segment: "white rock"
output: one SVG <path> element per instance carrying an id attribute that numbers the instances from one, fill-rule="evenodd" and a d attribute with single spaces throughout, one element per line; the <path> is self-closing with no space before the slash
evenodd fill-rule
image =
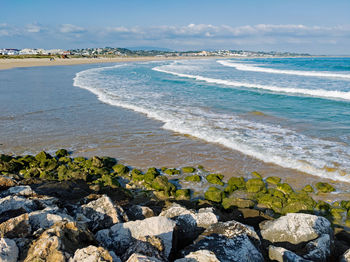
<path id="1" fill-rule="evenodd" d="M 350 262 L 350 249 L 349 249 L 341 256 L 340 261 L 341 262 Z"/>
<path id="2" fill-rule="evenodd" d="M 311 260 L 306 260 L 299 256 L 294 253 L 293 252 L 281 247 L 277 247 L 270 245 L 268 250 L 269 254 L 269 258 L 274 261 L 283 262 L 306 262 Z"/>
<path id="3" fill-rule="evenodd" d="M 36 209 L 36 206 L 33 200 L 27 199 L 23 197 L 19 196 L 6 196 L 8 197 L 1 198 L 0 201 L 0 214 L 7 211 L 14 210 L 22 208 L 26 210 L 28 212 L 30 212 Z"/>
<path id="4" fill-rule="evenodd" d="M 153 257 L 149 257 L 144 255 L 135 253 L 136 254 L 131 255 L 127 261 L 128 262 L 162 262 L 162 261 L 158 259 Z"/>
<path id="5" fill-rule="evenodd" d="M 273 243 L 278 242 L 288 242 L 293 244 L 297 244 L 308 241 L 313 240 L 319 237 L 320 235 L 325 234 L 331 235 L 332 233 L 331 224 L 326 218 L 318 216 L 306 214 L 298 213 L 290 213 L 275 220 L 267 221 L 260 223 L 261 234 L 263 238 Z"/>
<path id="6" fill-rule="evenodd" d="M 51 208 L 49 207 L 42 210 L 40 210 L 29 213 L 29 221 L 31 225 L 34 230 L 43 229 L 47 229 L 54 225 L 55 223 L 63 221 L 73 222 L 74 221 L 72 217 L 62 212 L 60 212 L 58 208 Z"/>
<path id="7" fill-rule="evenodd" d="M 163 242 L 165 248 L 164 253 L 168 258 L 172 248 L 173 232 L 176 225 L 175 222 L 165 217 L 160 216 L 156 217 L 147 218 L 143 220 L 132 221 L 124 223 L 120 223 L 116 224 L 109 229 L 99 230 L 96 235 L 96 238 L 104 247 L 113 249 L 117 252 L 124 252 L 128 247 L 132 241 L 132 239 L 139 239 L 146 236 L 158 236 Z"/>
<path id="8" fill-rule="evenodd" d="M 103 248 L 90 245 L 88 247 L 76 250 L 74 254 L 74 257 L 69 259 L 69 262 L 114 262 L 113 258 L 109 252 Z"/>
<path id="9" fill-rule="evenodd" d="M 17 260 L 19 251 L 15 241 L 5 238 L 0 238 L 0 262 L 16 262 Z"/>
<path id="10" fill-rule="evenodd" d="M 11 195 L 24 196 L 31 196 L 35 194 L 35 193 L 31 188 L 31 187 L 27 185 L 25 186 L 16 186 L 12 187 L 1 193 L 2 198 L 3 197 Z"/>
<path id="11" fill-rule="evenodd" d="M 195 252 L 192 252 L 186 256 L 185 257 L 185 258 L 175 260 L 175 262 L 220 262 L 215 255 L 216 254 L 208 250 L 199 250 Z"/>

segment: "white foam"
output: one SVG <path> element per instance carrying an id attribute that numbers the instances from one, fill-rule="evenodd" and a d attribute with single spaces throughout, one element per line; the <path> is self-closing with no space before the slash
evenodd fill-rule
<path id="1" fill-rule="evenodd" d="M 124 83 L 122 79 L 114 79 L 100 74 L 102 69 L 91 69 L 77 73 L 74 79 L 74 85 L 88 90 L 95 94 L 101 102 L 121 107 L 145 114 L 146 116 L 164 122 L 163 128 L 173 131 L 197 137 L 206 141 L 220 144 L 268 163 L 273 163 L 286 168 L 290 168 L 318 176 L 346 182 L 350 181 L 349 174 L 344 175 L 337 171 L 328 171 L 322 168 L 330 163 L 340 161 L 341 167 L 349 167 L 349 161 L 350 149 L 334 142 L 308 137 L 291 130 L 277 126 L 258 123 L 245 120 L 234 115 L 218 113 L 191 106 L 191 101 L 187 104 L 178 103 L 176 99 L 153 103 L 149 103 L 150 99 L 154 97 L 155 93 L 152 89 L 145 91 L 141 87 L 140 91 L 129 82 Z"/>
<path id="2" fill-rule="evenodd" d="M 218 63 L 225 66 L 232 67 L 238 70 L 245 71 L 262 72 L 266 73 L 281 74 L 295 75 L 302 76 L 320 77 L 329 78 L 337 78 L 350 79 L 350 74 L 344 74 L 321 71 L 309 71 L 287 70 L 283 70 L 256 66 L 245 64 L 239 63 L 235 63 L 223 60 L 219 60 Z"/>
<path id="3" fill-rule="evenodd" d="M 282 87 L 266 85 L 254 84 L 248 83 L 229 80 L 218 79 L 205 77 L 197 75 L 193 75 L 180 73 L 175 72 L 164 69 L 161 67 L 156 67 L 152 70 L 174 75 L 181 77 L 194 79 L 200 81 L 228 86 L 242 87 L 267 90 L 275 92 L 280 92 L 289 94 L 293 94 L 304 95 L 323 98 L 333 99 L 337 99 L 350 100 L 350 92 L 346 92 L 333 90 L 314 89 L 296 88 Z"/>

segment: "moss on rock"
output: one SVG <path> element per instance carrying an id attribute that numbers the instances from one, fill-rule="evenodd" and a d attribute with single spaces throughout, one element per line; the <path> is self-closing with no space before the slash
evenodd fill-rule
<path id="1" fill-rule="evenodd" d="M 192 173 L 196 172 L 196 169 L 193 167 L 184 167 L 181 169 L 183 173 Z"/>
<path id="2" fill-rule="evenodd" d="M 310 185 L 306 185 L 302 190 L 308 193 L 313 193 L 314 191 L 313 187 Z"/>
<path id="3" fill-rule="evenodd" d="M 234 186 L 240 189 L 244 189 L 246 187 L 246 183 L 243 177 L 231 177 L 228 181 L 228 185 L 233 186 Z"/>
<path id="4" fill-rule="evenodd" d="M 42 151 L 35 156 L 36 160 L 40 162 L 44 160 L 51 159 L 52 157 L 52 156 L 44 151 Z"/>
<path id="5" fill-rule="evenodd" d="M 334 187 L 327 183 L 318 182 L 315 186 L 317 188 L 318 192 L 327 193 L 334 192 L 335 190 L 335 188 Z"/>
<path id="6" fill-rule="evenodd" d="M 238 189 L 235 185 L 227 185 L 224 190 L 224 192 L 225 192 L 229 194 Z"/>
<path id="7" fill-rule="evenodd" d="M 190 200 L 191 196 L 190 198 L 190 193 L 191 193 L 190 189 L 178 189 L 180 190 L 176 190 L 175 194 L 176 200 Z"/>
<path id="8" fill-rule="evenodd" d="M 129 169 L 127 166 L 121 164 L 117 164 L 112 167 L 112 168 L 114 171 L 115 172 L 119 175 L 123 176 L 129 173 L 130 170 Z"/>
<path id="9" fill-rule="evenodd" d="M 222 180 L 224 176 L 221 174 L 208 174 L 210 175 L 206 176 L 207 181 L 212 184 L 215 184 L 223 186 L 225 184 L 222 181 Z"/>
<path id="10" fill-rule="evenodd" d="M 247 192 L 251 193 L 266 192 L 266 188 L 265 184 L 262 180 L 258 178 L 253 178 L 255 179 L 251 179 L 246 182 L 246 186 Z"/>
<path id="11" fill-rule="evenodd" d="M 280 183 L 278 184 L 276 189 L 282 192 L 286 195 L 291 194 L 293 192 L 294 192 L 292 188 L 289 184 L 285 183 Z"/>
<path id="12" fill-rule="evenodd" d="M 222 201 L 224 194 L 221 190 L 215 187 L 209 187 L 209 188 L 205 193 L 205 199 L 209 200 L 213 202 L 220 203 Z"/>
<path id="13" fill-rule="evenodd" d="M 267 183 L 275 185 L 279 184 L 281 180 L 281 178 L 274 176 L 270 176 L 272 177 L 267 177 L 266 180 Z"/>
<path id="14" fill-rule="evenodd" d="M 222 203 L 223 208 L 226 209 L 230 209 L 235 207 L 240 208 L 249 208 L 254 207 L 255 203 L 251 200 L 239 198 L 223 198 Z"/>
<path id="15" fill-rule="evenodd" d="M 201 177 L 198 175 L 193 175 L 185 177 L 185 181 L 194 182 L 199 182 L 201 181 Z"/>
<path id="16" fill-rule="evenodd" d="M 131 172 L 131 176 L 132 180 L 137 182 L 138 181 L 143 181 L 145 179 L 145 175 L 139 170 L 137 169 L 133 169 Z"/>
<path id="17" fill-rule="evenodd" d="M 262 176 L 257 172 L 255 171 L 251 173 L 255 178 L 262 179 Z"/>
<path id="18" fill-rule="evenodd" d="M 180 171 L 174 168 L 175 169 L 167 169 L 163 172 L 166 174 L 171 175 L 177 175 L 181 173 Z"/>
<path id="19" fill-rule="evenodd" d="M 65 149 L 60 149 L 56 151 L 55 154 L 57 158 L 65 157 L 69 155 L 68 151 Z"/>

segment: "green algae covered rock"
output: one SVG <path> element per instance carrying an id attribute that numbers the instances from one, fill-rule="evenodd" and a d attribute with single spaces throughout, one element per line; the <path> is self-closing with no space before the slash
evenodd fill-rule
<path id="1" fill-rule="evenodd" d="M 343 214 L 348 210 L 341 208 L 331 208 L 330 211 L 331 214 L 334 219 L 342 219 L 342 214 Z"/>
<path id="2" fill-rule="evenodd" d="M 239 198 L 223 198 L 222 203 L 223 208 L 226 209 L 230 209 L 235 207 L 240 208 L 249 208 L 254 207 L 255 203 L 251 200 Z"/>
<path id="3" fill-rule="evenodd" d="M 335 188 L 329 184 L 327 183 L 318 182 L 315 186 L 319 192 L 325 193 L 329 193 L 335 191 Z"/>
<path id="4" fill-rule="evenodd" d="M 292 213 L 296 213 L 302 211 L 312 211 L 312 208 L 306 204 L 302 202 L 298 201 L 296 202 L 292 202 L 285 205 L 282 210 L 282 214 Z"/>
<path id="5" fill-rule="evenodd" d="M 280 183 L 281 179 L 281 178 L 275 176 L 271 176 L 271 177 L 266 178 L 266 182 L 270 184 L 276 185 Z"/>
<path id="6" fill-rule="evenodd" d="M 51 171 L 56 169 L 58 165 L 57 160 L 55 158 L 51 158 L 51 159 L 42 160 L 40 163 L 40 167 L 47 171 Z"/>
<path id="7" fill-rule="evenodd" d="M 269 194 L 260 194 L 256 199 L 258 202 L 260 204 L 275 211 L 276 212 L 280 213 L 283 206 L 284 200 L 276 196 Z"/>
<path id="8" fill-rule="evenodd" d="M 42 151 L 36 155 L 35 158 L 36 160 L 40 162 L 44 160 L 51 159 L 52 157 L 52 156 L 44 151 Z"/>
<path id="9" fill-rule="evenodd" d="M 306 185 L 302 190 L 305 192 L 309 193 L 313 193 L 314 191 L 313 187 L 310 185 Z"/>
<path id="10" fill-rule="evenodd" d="M 156 190 L 159 191 L 163 191 L 167 193 L 168 194 L 172 194 L 174 193 L 176 189 L 175 185 L 174 185 L 168 181 L 168 178 L 164 176 L 157 176 L 152 182 L 151 187 Z"/>
<path id="11" fill-rule="evenodd" d="M 175 169 L 167 169 L 163 172 L 166 174 L 171 175 L 177 175 L 181 173 L 180 171 L 174 168 Z"/>
<path id="12" fill-rule="evenodd" d="M 176 190 L 175 195 L 176 200 L 190 200 L 191 196 L 190 198 L 190 193 L 191 193 L 190 189 L 178 189 L 180 190 Z"/>
<path id="13" fill-rule="evenodd" d="M 101 158 L 97 156 L 93 156 L 91 159 L 92 163 L 92 166 L 99 168 L 105 167 L 104 166 L 104 164 Z"/>
<path id="14" fill-rule="evenodd" d="M 23 173 L 23 177 L 27 179 L 32 178 L 39 177 L 40 173 L 40 170 L 37 168 L 30 168 L 24 171 L 26 172 Z"/>
<path id="15" fill-rule="evenodd" d="M 341 207 L 346 209 L 349 210 L 350 208 L 350 201 L 347 201 L 343 200 L 343 202 L 342 200 L 340 204 L 341 206 Z"/>
<path id="16" fill-rule="evenodd" d="M 283 192 L 280 191 L 273 188 L 269 188 L 271 189 L 268 189 L 268 193 L 274 196 L 278 197 L 283 200 L 285 200 L 285 196 Z"/>
<path id="17" fill-rule="evenodd" d="M 147 183 L 151 183 L 159 174 L 160 176 L 160 174 L 157 169 L 153 167 L 154 168 L 149 168 L 147 172 L 145 174 L 144 179 Z"/>
<path id="18" fill-rule="evenodd" d="M 198 175 L 193 175 L 185 177 L 185 181 L 194 182 L 199 182 L 201 181 L 201 177 Z"/>
<path id="19" fill-rule="evenodd" d="M 120 187 L 120 184 L 117 178 L 117 177 L 109 175 L 103 175 L 101 178 L 97 179 L 94 183 L 99 184 L 104 186 L 108 186 L 113 188 Z"/>
<path id="20" fill-rule="evenodd" d="M 112 168 L 114 171 L 115 172 L 119 175 L 125 175 L 129 173 L 129 168 L 126 166 L 121 164 L 117 164 L 112 167 Z"/>
<path id="21" fill-rule="evenodd" d="M 243 177 L 231 177 L 228 181 L 228 185 L 230 186 L 234 186 L 240 189 L 244 189 L 246 187 L 246 183 Z"/>
<path id="22" fill-rule="evenodd" d="M 100 158 L 103 163 L 103 166 L 109 169 L 111 169 L 116 163 L 117 165 L 117 160 L 114 158 L 109 157 L 105 156 L 104 156 Z"/>
<path id="23" fill-rule="evenodd" d="M 286 195 L 287 195 L 293 192 L 293 190 L 291 186 L 289 184 L 285 183 L 279 183 L 277 186 L 277 190 L 281 191 L 282 192 Z"/>
<path id="24" fill-rule="evenodd" d="M 225 184 L 222 181 L 222 180 L 224 176 L 221 174 L 208 174 L 210 175 L 206 176 L 207 181 L 212 184 L 215 184 L 223 186 Z"/>
<path id="25" fill-rule="evenodd" d="M 13 157 L 9 155 L 4 154 L 0 154 L 0 161 L 3 162 L 7 162 L 11 161 Z"/>
<path id="26" fill-rule="evenodd" d="M 57 158 L 65 157 L 69 155 L 68 151 L 65 149 L 60 149 L 56 151 L 55 154 Z"/>
<path id="27" fill-rule="evenodd" d="M 235 185 L 227 185 L 224 190 L 224 192 L 225 192 L 229 194 L 238 189 Z"/>
<path id="28" fill-rule="evenodd" d="M 205 192 L 205 196 L 204 194 L 206 200 L 211 200 L 209 201 L 220 203 L 222 201 L 224 194 L 221 190 L 215 187 L 209 187 L 209 189 Z"/>
<path id="29" fill-rule="evenodd" d="M 145 175 L 144 174 L 143 175 L 141 171 L 137 169 L 133 169 L 131 172 L 131 177 L 133 181 L 143 181 L 145 179 Z"/>
<path id="30" fill-rule="evenodd" d="M 320 211 L 320 212 L 326 214 L 327 212 L 328 214 L 331 208 L 331 205 L 321 200 L 319 201 L 318 201 L 315 207 L 315 210 Z"/>
<path id="31" fill-rule="evenodd" d="M 67 164 L 72 162 L 72 159 L 70 157 L 66 156 L 62 157 L 61 156 L 58 160 L 59 163 Z"/>
<path id="32" fill-rule="evenodd" d="M 252 171 L 252 174 L 255 178 L 262 179 L 262 177 L 259 173 L 254 171 L 253 173 Z"/>
<path id="33" fill-rule="evenodd" d="M 266 188 L 265 184 L 262 180 L 258 178 L 253 178 L 255 179 L 251 179 L 246 182 L 246 186 L 247 192 L 251 193 L 266 192 Z"/>
<path id="34" fill-rule="evenodd" d="M 193 173 L 197 170 L 193 167 L 184 167 L 181 169 L 183 173 Z"/>
<path id="35" fill-rule="evenodd" d="M 57 175 L 55 173 L 47 171 L 43 171 L 41 172 L 40 173 L 39 178 L 43 180 L 55 180 L 57 179 Z"/>

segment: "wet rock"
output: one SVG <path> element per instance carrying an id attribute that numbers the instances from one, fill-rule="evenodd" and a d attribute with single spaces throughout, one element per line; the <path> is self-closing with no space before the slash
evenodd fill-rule
<path id="1" fill-rule="evenodd" d="M 8 197 L 1 198 L 0 201 L 0 215 L 1 217 L 3 213 L 6 212 L 13 210 L 23 209 L 27 212 L 30 212 L 36 209 L 37 207 L 33 200 L 27 199 L 23 197 L 19 196 L 6 196 Z"/>
<path id="2" fill-rule="evenodd" d="M 0 261 L 3 262 L 16 262 L 17 260 L 19 251 L 15 241 L 12 240 L 7 238 L 0 238 Z"/>
<path id="3" fill-rule="evenodd" d="M 175 221 L 179 231 L 178 238 L 179 236 L 179 243 L 180 247 L 186 246 L 186 245 L 191 243 L 195 238 L 209 226 L 218 222 L 218 217 L 214 213 L 212 208 L 202 208 L 197 212 L 187 209 L 183 207 L 178 204 L 174 203 L 168 208 L 160 213 L 160 216 L 162 216 L 173 219 Z"/>
<path id="4" fill-rule="evenodd" d="M 175 262 L 220 262 L 217 258 L 214 253 L 208 250 L 197 250 L 199 251 L 192 252 L 189 254 L 184 258 L 175 260 Z"/>
<path id="5" fill-rule="evenodd" d="M 331 256 L 333 248 L 333 242 L 329 234 L 324 234 L 317 238 L 317 239 L 306 244 L 306 250 L 309 252 L 305 255 L 303 255 L 304 258 L 313 261 L 328 261 Z"/>
<path id="6" fill-rule="evenodd" d="M 0 235 L 7 238 L 23 238 L 28 236 L 31 234 L 32 230 L 31 226 L 29 222 L 28 214 L 22 214 L 22 215 L 12 218 L 0 224 Z"/>
<path id="7" fill-rule="evenodd" d="M 192 252 L 205 249 L 213 252 L 219 261 L 265 261 L 259 250 L 260 241 L 258 236 L 254 229 L 235 221 L 229 221 L 227 222 L 220 222 L 210 226 L 195 240 L 193 244 L 189 246 L 182 251 L 182 255 L 186 255 Z"/>
<path id="8" fill-rule="evenodd" d="M 43 232 L 37 240 L 33 242 L 24 261 L 27 262 L 41 261 L 56 262 L 65 262 L 69 257 L 73 255 L 76 250 L 83 248 L 89 245 L 94 244 L 94 237 L 90 232 L 84 225 L 71 222 L 61 222 L 57 223 L 49 229 Z"/>
<path id="9" fill-rule="evenodd" d="M 223 186 L 225 184 L 222 181 L 222 180 L 224 176 L 221 174 L 208 174 L 210 175 L 206 176 L 207 181 L 212 184 L 215 184 Z"/>
<path id="10" fill-rule="evenodd" d="M 244 189 L 246 187 L 246 183 L 243 177 L 231 177 L 228 181 L 228 185 L 231 186 L 233 186 L 240 189 Z"/>
<path id="11" fill-rule="evenodd" d="M 135 253 L 144 255 L 148 257 L 151 257 L 159 259 L 161 261 L 167 261 L 167 259 L 164 255 L 164 252 L 165 248 L 162 241 L 159 237 L 153 236 L 145 236 L 147 237 L 142 237 L 138 240 L 133 241 L 133 243 L 125 252 L 122 256 L 122 260 L 125 261 L 127 260 Z"/>
<path id="12" fill-rule="evenodd" d="M 204 193 L 205 199 L 215 202 L 219 203 L 221 202 L 224 195 L 224 192 L 219 189 L 215 187 L 209 187 L 207 191 L 206 190 L 205 195 Z"/>
<path id="13" fill-rule="evenodd" d="M 69 262 L 113 262 L 113 259 L 110 253 L 105 249 L 101 247 L 97 247 L 92 245 L 88 246 L 88 247 L 76 250 L 74 254 L 74 257 L 69 259 Z"/>
<path id="14" fill-rule="evenodd" d="M 9 177 L 0 175 L 0 189 L 3 189 L 14 186 L 18 183 L 15 180 Z"/>
<path id="15" fill-rule="evenodd" d="M 191 176 L 186 176 L 185 179 L 185 181 L 192 182 L 200 182 L 201 180 L 201 176 L 197 175 L 189 175 Z"/>
<path id="16" fill-rule="evenodd" d="M 318 182 L 315 186 L 319 192 L 326 193 L 332 192 L 335 191 L 335 188 L 331 185 L 327 183 Z"/>
<path id="17" fill-rule="evenodd" d="M 249 193 L 253 193 L 264 192 L 266 191 L 266 187 L 264 182 L 259 178 L 255 178 L 248 180 L 246 183 L 246 188 Z"/>
<path id="18" fill-rule="evenodd" d="M 31 187 L 27 185 L 25 186 L 16 186 L 12 187 L 5 191 L 0 194 L 1 197 L 5 197 L 10 195 L 25 196 L 31 196 L 35 194 L 35 193 L 31 188 Z"/>
<path id="19" fill-rule="evenodd" d="M 181 169 L 183 173 L 193 173 L 197 170 L 193 167 L 184 167 Z"/>
<path id="20" fill-rule="evenodd" d="M 123 254 L 132 242 L 135 239 L 139 239 L 146 236 L 157 236 L 163 241 L 165 249 L 164 252 L 165 256 L 168 257 L 171 251 L 172 247 L 173 237 L 173 233 L 176 223 L 168 218 L 161 216 L 153 217 L 142 220 L 132 221 L 124 223 L 120 223 L 113 225 L 110 229 L 106 229 L 98 231 L 96 235 L 96 239 L 100 242 L 101 245 L 108 249 L 115 251 L 117 255 Z"/>
<path id="21" fill-rule="evenodd" d="M 278 247 L 270 245 L 268 249 L 269 256 L 270 260 L 274 261 L 283 262 L 307 262 L 311 260 L 306 260 L 294 253 L 293 252 L 281 247 Z"/>
<path id="22" fill-rule="evenodd" d="M 339 261 L 342 262 L 350 262 L 350 249 L 349 249 L 341 256 Z"/>
<path id="23" fill-rule="evenodd" d="M 128 219 L 124 211 L 121 207 L 114 205 L 112 201 L 106 194 L 96 200 L 92 201 L 87 204 L 81 206 L 81 212 L 84 216 L 90 220 L 89 224 L 89 228 L 93 231 L 97 230 L 111 227 L 113 224 L 120 223 L 127 221 Z"/>
<path id="24" fill-rule="evenodd" d="M 319 237 L 324 234 L 332 235 L 332 231 L 330 222 L 326 218 L 318 216 L 306 214 L 298 213 L 290 213 L 275 220 L 262 222 L 259 226 L 260 226 L 261 234 L 264 239 L 269 241 L 273 243 L 283 242 L 287 242 L 293 244 L 298 244 L 303 242 L 307 242 L 315 239 Z"/>
<path id="25" fill-rule="evenodd" d="M 279 182 L 280 184 L 281 178 L 274 176 L 270 176 L 272 177 L 267 177 L 266 180 L 266 182 L 270 184 L 277 185 Z"/>
<path id="26" fill-rule="evenodd" d="M 230 198 L 223 198 L 222 203 L 222 207 L 223 205 L 224 209 L 228 209 L 236 207 L 239 208 L 249 208 L 254 207 L 255 203 L 252 200 L 246 199 L 237 198 L 233 197 L 228 197 Z"/>
<path id="27" fill-rule="evenodd" d="M 162 262 L 162 261 L 154 257 L 150 257 L 140 254 L 139 254 L 136 253 L 129 257 L 130 258 L 126 261 L 129 262 Z"/>
<path id="28" fill-rule="evenodd" d="M 134 205 L 126 210 L 127 215 L 130 220 L 140 220 L 154 216 L 154 214 L 153 210 L 146 206 Z"/>
<path id="29" fill-rule="evenodd" d="M 72 217 L 61 211 L 56 207 L 48 207 L 44 209 L 32 212 L 29 215 L 29 220 L 31 225 L 33 229 L 33 231 L 40 229 L 47 229 L 54 225 L 55 223 L 64 221 L 71 222 L 75 220 Z"/>

